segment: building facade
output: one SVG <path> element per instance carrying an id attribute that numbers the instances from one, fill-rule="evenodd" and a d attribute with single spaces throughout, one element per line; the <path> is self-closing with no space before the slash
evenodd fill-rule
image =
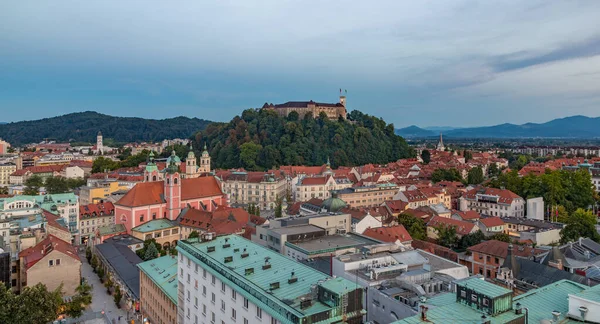
<path id="1" fill-rule="evenodd" d="M 357 284 L 342 278 L 332 278 L 318 271 L 235 235 L 229 235 L 205 242 L 195 240 L 181 241 L 178 245 L 178 323 L 234 323 L 252 324 L 304 323 L 333 323 L 337 322 L 362 323 L 365 312 L 362 307 L 363 290 Z"/>
<path id="2" fill-rule="evenodd" d="M 176 256 L 164 256 L 153 260 L 148 261 L 138 264 L 140 271 L 140 302 L 143 313 L 143 317 L 148 319 L 149 323 L 164 324 L 177 323 L 177 260 Z"/>
<path id="3" fill-rule="evenodd" d="M 102 202 L 104 203 L 90 204 L 80 206 L 79 223 L 79 232 L 81 239 L 81 244 L 87 244 L 93 242 L 93 239 L 96 235 L 99 228 L 103 226 L 113 225 L 115 222 L 115 210 L 114 205 L 110 202 Z"/>
<path id="4" fill-rule="evenodd" d="M 509 217 L 514 217 L 525 218 L 525 200 L 516 194 L 508 190 L 482 187 L 483 188 L 476 188 L 466 192 L 460 199 L 459 205 L 461 211 L 474 210 L 481 214 L 490 216 Z"/>
<path id="5" fill-rule="evenodd" d="M 250 204 L 254 204 L 262 209 L 273 210 L 277 204 L 277 199 L 285 199 L 287 192 L 286 179 L 282 175 L 273 173 L 261 172 L 247 172 L 228 171 L 217 174 L 221 180 L 223 192 L 228 195 L 229 203 L 235 206 L 246 206 Z"/>
<path id="6" fill-rule="evenodd" d="M 292 101 L 281 104 L 272 104 L 265 103 L 261 109 L 265 109 L 275 111 L 279 116 L 286 117 L 289 113 L 294 112 L 298 113 L 300 119 L 304 117 L 306 114 L 311 113 L 314 118 L 318 117 L 321 113 L 325 113 L 329 119 L 336 120 L 341 117 L 341 118 L 346 119 L 347 115 L 346 104 L 346 97 L 341 95 L 339 103 L 322 103 L 311 101 Z"/>
<path id="7" fill-rule="evenodd" d="M 11 162 L 7 162 L 9 163 L 1 163 L 0 166 L 0 186 L 4 186 L 5 187 L 9 185 L 10 185 L 10 175 L 17 171 L 17 165 Z"/>
<path id="8" fill-rule="evenodd" d="M 341 199 L 349 205 L 347 206 L 353 208 L 370 207 L 374 207 L 382 205 L 386 201 L 393 200 L 399 189 L 395 184 L 387 183 L 376 185 L 346 188 L 346 189 L 336 191 L 337 198 Z"/>

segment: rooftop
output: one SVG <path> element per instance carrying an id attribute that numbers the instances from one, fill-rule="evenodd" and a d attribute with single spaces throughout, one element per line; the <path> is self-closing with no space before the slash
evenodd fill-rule
<path id="1" fill-rule="evenodd" d="M 135 231 L 143 233 L 156 231 L 170 228 L 175 227 L 177 227 L 177 225 L 167 219 L 161 218 L 162 219 L 157 219 L 149 221 L 136 227 L 132 228 L 132 231 Z"/>
<path id="2" fill-rule="evenodd" d="M 457 282 L 457 286 L 466 287 L 483 293 L 488 296 L 492 298 L 503 296 L 508 294 L 512 294 L 512 291 L 503 287 L 494 284 L 486 281 L 481 278 L 475 277 L 470 277 L 463 280 Z"/>
<path id="3" fill-rule="evenodd" d="M 155 285 L 164 292 L 174 304 L 177 304 L 177 288 L 178 282 L 176 278 L 177 274 L 177 258 L 174 256 L 164 256 L 141 263 L 136 266 L 143 272 L 153 281 Z"/>
<path id="4" fill-rule="evenodd" d="M 338 277 L 334 282 L 323 285 L 330 277 L 320 272 L 236 235 L 220 236 L 213 241 L 199 242 L 195 239 L 180 241 L 177 247 L 178 251 L 188 257 L 193 259 L 204 268 L 226 282 L 254 303 L 261 305 L 267 312 L 278 320 L 285 323 L 311 315 L 325 312 L 333 308 L 312 297 L 311 290 L 315 284 L 336 294 L 342 294 L 349 290 L 354 290 L 360 288 L 355 283 Z M 311 305 L 307 307 L 301 307 L 301 302 L 304 298 L 312 299 Z M 329 318 L 325 323 L 335 322 L 335 318 Z M 268 264 L 268 269 L 262 266 Z M 273 288 L 275 284 L 279 288 Z"/>
<path id="5" fill-rule="evenodd" d="M 95 249 L 101 258 L 105 260 L 115 271 L 120 280 L 125 283 L 136 299 L 139 299 L 140 293 L 140 289 L 139 270 L 136 265 L 144 261 L 126 245 L 115 244 L 112 242 L 106 242 L 101 244 L 96 245 Z"/>
<path id="6" fill-rule="evenodd" d="M 304 252 L 308 254 L 312 254 L 326 251 L 327 250 L 336 250 L 355 247 L 360 247 L 369 244 L 373 244 L 377 242 L 368 238 L 350 234 L 340 234 L 338 235 L 331 235 L 294 243 L 286 242 L 286 246 L 288 246 Z"/>
<path id="7" fill-rule="evenodd" d="M 309 232 L 313 232 L 324 231 L 324 229 L 314 225 L 299 225 L 295 226 L 289 226 L 277 228 L 271 228 L 271 232 L 272 231 L 281 235 L 292 235 L 305 233 Z"/>

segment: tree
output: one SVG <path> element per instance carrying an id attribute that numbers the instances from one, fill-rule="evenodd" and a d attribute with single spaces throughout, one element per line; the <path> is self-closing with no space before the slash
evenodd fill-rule
<path id="1" fill-rule="evenodd" d="M 99 267 L 97 271 L 97 274 L 101 282 L 105 281 L 104 280 L 105 274 L 104 268 L 103 267 Z"/>
<path id="2" fill-rule="evenodd" d="M 86 247 L 86 258 L 89 264 L 91 262 L 92 254 L 91 249 L 90 247 Z"/>
<path id="3" fill-rule="evenodd" d="M 0 186 L 0 195 L 8 195 L 9 192 L 8 187 Z"/>
<path id="4" fill-rule="evenodd" d="M 91 259 L 91 263 L 90 264 L 94 270 L 95 271 L 97 271 L 98 264 L 98 260 L 96 256 L 97 255 L 93 255 Z"/>
<path id="5" fill-rule="evenodd" d="M 461 249 L 467 249 L 467 248 L 478 244 L 485 240 L 485 236 L 479 229 L 479 231 L 462 236 L 458 244 Z"/>
<path id="6" fill-rule="evenodd" d="M 432 173 L 432 182 L 436 183 L 442 181 L 463 181 L 462 177 L 457 169 L 453 168 L 448 169 L 444 169 L 438 168 Z"/>
<path id="7" fill-rule="evenodd" d="M 496 163 L 491 163 L 488 167 L 488 177 L 490 177 L 490 178 L 498 176 L 500 173 L 500 171 Z"/>
<path id="8" fill-rule="evenodd" d="M 39 195 L 39 190 L 44 184 L 44 179 L 37 175 L 34 175 L 25 180 L 25 185 L 24 194 L 27 195 Z"/>
<path id="9" fill-rule="evenodd" d="M 283 210 L 282 206 L 283 202 L 283 198 L 281 197 L 277 197 L 276 202 L 275 210 L 274 212 L 275 218 L 281 218 L 283 215 Z"/>
<path id="10" fill-rule="evenodd" d="M 442 225 L 435 227 L 438 236 L 437 240 L 437 244 L 450 248 L 454 248 L 457 246 L 458 238 L 456 232 L 456 226 L 450 226 L 443 224 Z"/>
<path id="11" fill-rule="evenodd" d="M 6 292 L 4 285 L 0 285 L 0 300 L 5 299 L 12 303 L 8 305 L 2 304 L 1 309 L 6 310 L 8 320 L 2 320 L 1 323 L 36 323 L 43 324 L 51 322 L 57 318 L 60 307 L 63 305 L 62 296 L 62 284 L 55 291 L 48 291 L 45 285 L 39 283 L 34 286 L 28 286 L 23 288 L 20 295 L 15 296 L 10 292 Z M 3 316 L 2 311 L 0 311 L 0 316 Z"/>
<path id="12" fill-rule="evenodd" d="M 188 237 L 188 239 L 197 238 L 199 238 L 199 233 L 195 230 L 193 230 Z"/>
<path id="13" fill-rule="evenodd" d="M 431 156 L 431 155 L 430 151 L 425 149 L 421 153 L 421 159 L 422 159 L 424 164 L 429 164 Z"/>
<path id="14" fill-rule="evenodd" d="M 108 295 L 109 294 L 111 293 L 111 289 L 113 286 L 113 282 L 110 276 L 111 275 L 107 275 L 104 284 L 105 288 L 106 287 Z"/>
<path id="15" fill-rule="evenodd" d="M 403 213 L 398 216 L 398 223 L 403 225 L 409 233 L 413 239 L 418 240 L 423 240 L 427 238 L 426 231 L 426 225 L 422 219 L 413 216 L 408 214 Z"/>
<path id="16" fill-rule="evenodd" d="M 473 168 L 468 171 L 467 182 L 470 184 L 481 184 L 484 180 L 484 176 L 483 171 L 481 167 L 478 166 Z"/>
<path id="17" fill-rule="evenodd" d="M 45 186 L 47 193 L 52 194 L 65 193 L 69 191 L 68 183 L 67 182 L 66 178 L 60 177 L 48 177 L 45 181 Z"/>
<path id="18" fill-rule="evenodd" d="M 92 173 L 106 172 L 104 171 L 107 170 L 111 171 L 116 169 L 120 167 L 119 163 L 109 158 L 103 157 L 99 157 L 94 160 L 92 167 Z"/>
<path id="19" fill-rule="evenodd" d="M 600 243 L 600 234 L 596 231 L 597 218 L 591 211 L 587 211 L 583 209 L 578 209 L 570 215 L 565 223 L 565 227 L 560 231 L 561 239 L 561 243 L 565 243 L 575 241 L 582 237 L 586 237 Z"/>
<path id="20" fill-rule="evenodd" d="M 256 164 L 259 152 L 262 148 L 262 146 L 253 142 L 249 142 L 241 145 L 240 148 L 240 159 L 242 163 L 242 166 L 248 170 L 257 170 L 258 168 Z"/>
<path id="21" fill-rule="evenodd" d="M 465 162 L 467 162 L 473 159 L 473 157 L 472 152 L 465 149 L 463 152 L 463 156 L 465 160 Z"/>
<path id="22" fill-rule="evenodd" d="M 157 258 L 159 254 L 159 252 L 154 242 L 151 242 L 146 249 L 144 256 L 144 258 L 143 258 L 145 261 Z"/>
<path id="23" fill-rule="evenodd" d="M 120 308 L 120 303 L 122 298 L 121 289 L 118 287 L 116 287 L 115 292 L 113 297 L 115 304 L 118 307 L 116 308 Z"/>
<path id="24" fill-rule="evenodd" d="M 80 317 L 83 313 L 85 306 L 91 304 L 92 300 L 91 290 L 91 286 L 85 283 L 84 283 L 79 286 L 76 289 L 77 294 L 72 297 L 70 301 L 65 302 L 64 307 L 64 311 L 67 316 L 74 318 Z"/>
<path id="25" fill-rule="evenodd" d="M 511 240 L 510 235 L 505 233 L 497 233 L 488 238 L 491 240 L 495 240 L 509 243 Z"/>

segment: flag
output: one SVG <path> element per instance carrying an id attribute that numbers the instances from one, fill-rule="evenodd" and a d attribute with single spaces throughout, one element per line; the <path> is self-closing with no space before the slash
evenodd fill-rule
<path id="1" fill-rule="evenodd" d="M 342 89 L 340 87 L 339 92 L 340 90 L 340 94 L 342 94 Z"/>

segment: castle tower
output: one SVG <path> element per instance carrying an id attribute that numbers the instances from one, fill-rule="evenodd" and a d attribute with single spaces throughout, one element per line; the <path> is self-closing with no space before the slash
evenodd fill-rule
<path id="1" fill-rule="evenodd" d="M 175 220 L 181 211 L 181 181 L 180 176 L 177 165 L 175 163 L 172 159 L 165 173 L 164 186 L 164 197 L 166 201 L 165 212 L 166 217 L 170 220 Z"/>
<path id="2" fill-rule="evenodd" d="M 340 104 L 344 106 L 345 108 L 346 106 L 346 96 L 340 96 Z"/>
<path id="3" fill-rule="evenodd" d="M 445 151 L 445 147 L 443 143 L 443 140 L 442 133 L 440 133 L 440 137 L 437 147 L 437 151 Z"/>
<path id="4" fill-rule="evenodd" d="M 97 149 L 97 153 L 98 155 L 102 155 L 104 150 L 103 147 L 103 139 L 101 131 L 99 131 L 97 135 L 97 143 L 96 145 Z"/>
<path id="5" fill-rule="evenodd" d="M 190 149 L 187 156 L 186 161 L 186 178 L 194 178 L 198 176 L 198 171 L 197 162 L 191 143 L 190 144 Z"/>
<path id="6" fill-rule="evenodd" d="M 211 171 L 210 160 L 210 156 L 207 149 L 206 143 L 205 142 L 203 149 L 203 150 L 200 161 L 200 166 L 198 170 L 199 172 L 203 173 L 207 173 Z"/>

